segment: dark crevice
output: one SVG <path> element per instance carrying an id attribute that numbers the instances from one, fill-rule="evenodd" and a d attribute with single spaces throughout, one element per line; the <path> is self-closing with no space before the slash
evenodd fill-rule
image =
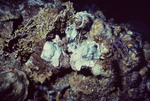
<path id="1" fill-rule="evenodd" d="M 128 73 L 131 73 L 135 71 L 138 71 L 142 68 L 147 65 L 147 63 L 145 59 L 143 49 L 141 48 L 142 49 L 138 49 L 139 55 L 140 59 L 139 57 L 140 61 L 139 59 L 140 62 L 136 65 L 138 66 L 136 66 Z"/>
<path id="2" fill-rule="evenodd" d="M 77 73 L 80 74 L 81 74 L 85 76 L 92 76 L 94 74 L 92 74 L 90 69 L 88 68 L 83 68 Z"/>
<path id="3" fill-rule="evenodd" d="M 54 82 L 58 79 L 56 78 L 61 78 L 68 74 L 70 74 L 73 70 L 70 68 L 66 68 L 68 69 L 60 68 L 62 69 L 58 69 L 60 70 L 55 74 L 52 75 L 49 83 L 47 84 L 52 83 L 56 83 Z M 54 73 L 55 73 L 55 72 L 54 71 Z"/>
<path id="4" fill-rule="evenodd" d="M 21 63 L 21 67 L 24 63 L 28 62 L 27 61 L 30 57 L 33 52 L 30 52 L 29 54 L 29 52 L 25 54 L 22 55 L 22 53 L 26 50 L 21 50 L 23 51 L 19 51 L 17 55 L 17 59 L 20 55 L 21 57 L 20 59 Z"/>
<path id="5" fill-rule="evenodd" d="M 10 53 L 14 51 L 15 49 L 16 51 L 17 46 L 14 47 L 14 44 L 18 43 L 18 40 L 22 37 L 18 36 L 17 37 L 9 41 L 8 46 L 9 47 L 5 46 L 3 50 Z"/>
<path id="6" fill-rule="evenodd" d="M 70 87 L 71 86 L 69 86 L 65 88 L 61 91 L 61 96 L 59 97 L 63 99 L 63 96 L 65 93 Z"/>
<path id="7" fill-rule="evenodd" d="M 29 84 L 28 91 L 29 91 L 26 99 L 24 100 L 27 101 L 29 100 L 27 99 L 35 99 L 33 98 L 34 96 L 35 88 L 33 84 L 34 83 L 30 83 L 32 82 L 31 80 Z M 28 78 L 28 80 L 29 80 L 29 79 Z"/>
<path id="8" fill-rule="evenodd" d="M 14 34 L 15 30 L 17 30 L 19 26 L 19 24 L 20 26 L 23 21 L 23 18 L 21 14 L 19 19 L 14 19 L 13 22 L 13 29 L 12 34 Z"/>
<path id="9" fill-rule="evenodd" d="M 114 69 L 115 79 L 116 79 L 114 83 L 114 84 L 116 87 L 117 89 L 119 87 L 122 92 L 123 88 L 122 82 L 123 80 L 122 79 L 121 72 L 118 61 L 117 60 L 113 60 L 112 62 L 112 66 Z"/>

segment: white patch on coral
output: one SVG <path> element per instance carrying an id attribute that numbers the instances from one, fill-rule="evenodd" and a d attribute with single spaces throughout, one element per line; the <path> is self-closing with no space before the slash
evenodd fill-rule
<path id="1" fill-rule="evenodd" d="M 104 71 L 102 65 L 98 64 L 94 64 L 96 65 L 92 68 L 92 73 L 96 76 L 102 74 L 100 75 L 104 75 L 105 72 Z"/>
<path id="2" fill-rule="evenodd" d="M 69 52 L 73 52 L 77 49 L 77 45 L 74 41 L 73 43 L 70 43 L 67 45 L 68 49 Z"/>
<path id="3" fill-rule="evenodd" d="M 52 62 L 53 66 L 59 66 L 60 62 L 59 64 L 59 59 L 61 55 L 62 51 L 60 47 L 58 45 L 48 41 L 44 44 L 43 50 L 41 54 L 41 58 L 48 62 Z"/>
<path id="4" fill-rule="evenodd" d="M 57 35 L 55 35 L 55 39 L 51 40 L 55 43 L 57 43 L 61 42 L 61 40 L 59 36 Z"/>
<path id="5" fill-rule="evenodd" d="M 104 54 L 109 52 L 108 48 L 106 48 L 106 46 L 102 43 L 101 42 L 100 48 L 102 55 L 104 52 Z"/>
<path id="6" fill-rule="evenodd" d="M 93 19 L 95 17 L 93 16 L 89 13 L 86 12 L 88 11 L 80 11 L 82 12 L 77 12 L 74 17 L 75 18 L 75 22 L 80 22 L 82 23 L 78 26 L 77 27 L 78 29 L 83 27 L 84 26 L 89 22 L 89 18 Z"/>
<path id="7" fill-rule="evenodd" d="M 73 41 L 76 37 L 78 33 L 77 32 L 75 25 L 74 24 L 69 26 L 68 26 L 65 31 L 66 35 L 69 40 L 69 41 Z"/>
<path id="8" fill-rule="evenodd" d="M 71 56 L 70 63 L 73 70 L 75 70 L 80 71 L 82 66 L 89 67 L 93 67 L 95 65 L 96 61 L 93 60 L 99 59 L 99 58 L 101 54 L 99 46 L 96 42 L 93 41 L 93 42 L 82 45 L 76 49 Z"/>
<path id="9" fill-rule="evenodd" d="M 68 43 L 67 48 L 68 46 L 68 51 L 70 52 L 74 51 L 77 47 L 75 40 L 75 38 L 76 38 L 78 33 L 77 32 L 76 27 L 73 23 L 72 25 L 68 26 L 65 31 L 67 39 L 68 39 Z"/>

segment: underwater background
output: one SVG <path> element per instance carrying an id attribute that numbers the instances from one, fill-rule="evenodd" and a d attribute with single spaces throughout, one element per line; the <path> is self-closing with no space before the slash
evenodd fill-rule
<path id="1" fill-rule="evenodd" d="M 0 0 L 0 101 L 149 101 L 150 91 L 150 12 L 150 8 L 148 0 L 137 1 L 133 0 L 126 0 L 122 1 L 118 0 L 65 0 Z"/>

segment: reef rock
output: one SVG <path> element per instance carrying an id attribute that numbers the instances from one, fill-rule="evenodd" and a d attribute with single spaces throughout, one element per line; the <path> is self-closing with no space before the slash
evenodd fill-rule
<path id="1" fill-rule="evenodd" d="M 23 101 L 27 95 L 28 82 L 30 81 L 31 85 L 28 90 L 34 92 L 26 100 L 33 101 L 31 100 L 42 101 L 48 100 L 65 101 L 102 101 L 125 100 L 123 99 L 130 101 L 135 100 L 148 99 L 150 90 L 150 80 L 148 75 L 150 72 L 150 45 L 148 41 L 143 40 L 141 34 L 135 31 L 129 30 L 129 26 L 122 24 L 117 24 L 105 18 L 101 11 L 75 11 L 71 2 L 63 2 L 56 0 L 50 2 L 41 0 L 29 0 L 26 2 L 21 3 L 18 1 L 12 6 L 8 7 L 4 6 L 4 10 L 0 5 L 0 67 L 3 71 L 0 71 L 1 79 L 0 93 L 4 101 L 11 97 L 13 101 L 17 100 Z M 28 77 L 29 81 L 26 79 L 25 75 Z"/>
<path id="2" fill-rule="evenodd" d="M 0 88 L 0 95 L 1 101 L 9 101 L 7 100 L 16 101 L 24 101 L 28 94 L 28 90 L 29 82 L 27 78 L 25 73 L 21 71 L 18 70 L 14 71 L 8 71 L 0 70 L 0 85 L 1 83 Z"/>

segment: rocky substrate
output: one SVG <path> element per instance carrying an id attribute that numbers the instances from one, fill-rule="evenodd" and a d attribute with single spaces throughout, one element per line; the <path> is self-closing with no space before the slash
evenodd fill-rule
<path id="1" fill-rule="evenodd" d="M 109 20 L 107 20 L 101 11 L 80 11 L 76 12 L 72 2 L 65 2 L 57 1 L 47 2 L 39 0 L 36 1 L 32 0 L 28 0 L 23 2 L 15 2 L 17 5 L 8 6 L 9 2 L 0 2 L 4 4 L 0 6 L 0 78 L 0 97 L 2 101 L 8 101 L 8 98 L 14 101 L 66 101 L 139 101 L 143 100 L 147 101 L 150 100 L 150 79 L 149 75 L 150 71 L 150 44 L 148 40 L 144 40 L 141 33 L 132 30 L 125 24 L 116 24 Z"/>

